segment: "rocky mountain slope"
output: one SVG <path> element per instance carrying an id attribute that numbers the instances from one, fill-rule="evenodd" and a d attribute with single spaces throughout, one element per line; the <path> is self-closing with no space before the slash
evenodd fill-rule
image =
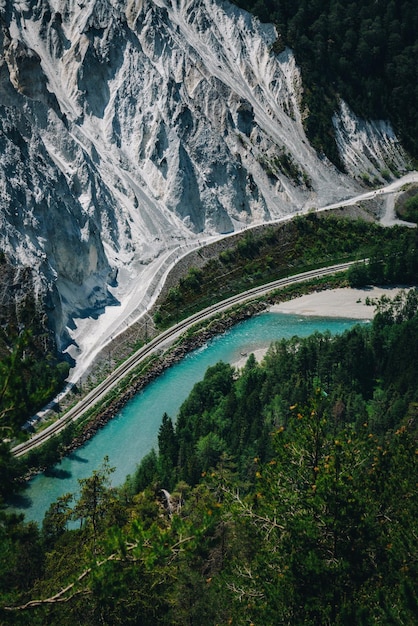
<path id="1" fill-rule="evenodd" d="M 310 147 L 303 129 L 304 112 L 300 107 L 303 85 L 291 50 L 276 55 L 272 49 L 277 36 L 273 25 L 263 25 L 250 15 L 221 0 L 85 0 L 0 0 L 0 248 L 16 266 L 31 266 L 38 276 L 36 292 L 47 299 L 51 319 L 61 348 L 77 336 L 78 318 L 99 315 L 108 304 L 122 304 L 142 284 L 149 284 L 163 260 L 188 243 L 343 199 L 358 192 L 363 174 L 383 182 L 382 173 L 404 172 L 408 160 L 388 122 L 366 122 L 355 117 L 343 102 L 335 115 L 338 143 L 348 173 L 343 174 Z"/>

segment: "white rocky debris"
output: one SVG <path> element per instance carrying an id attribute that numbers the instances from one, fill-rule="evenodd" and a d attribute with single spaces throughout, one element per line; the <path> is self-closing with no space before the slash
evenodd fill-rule
<path id="1" fill-rule="evenodd" d="M 88 347 L 85 336 L 92 323 L 82 318 L 95 317 L 111 304 L 97 326 L 106 334 L 117 333 L 123 316 L 131 315 L 146 294 L 146 287 L 174 251 L 205 237 L 291 214 L 300 209 L 334 203 L 360 190 L 356 176 L 373 166 L 373 176 L 395 164 L 398 171 L 405 167 L 405 157 L 388 124 L 361 124 L 344 104 L 335 119 L 339 144 L 349 174 L 343 175 L 310 147 L 303 130 L 301 107 L 302 82 L 290 49 L 277 56 L 270 49 L 277 36 L 273 25 L 265 25 L 227 2 L 208 0 L 38 0 L 0 4 L 0 204 L 0 247 L 18 264 L 27 264 L 40 270 L 39 289 L 49 291 L 51 314 L 61 346 L 72 338 L 85 358 Z M 279 165 L 285 153 L 299 174 L 290 179 Z"/>
<path id="2" fill-rule="evenodd" d="M 342 160 L 348 172 L 355 176 L 372 181 L 376 179 L 381 181 L 382 175 L 389 179 L 395 172 L 404 172 L 407 156 L 399 142 L 390 124 L 386 121 L 366 121 L 361 119 L 351 111 L 343 100 L 340 104 L 340 110 L 335 113 L 333 120 L 337 143 Z"/>

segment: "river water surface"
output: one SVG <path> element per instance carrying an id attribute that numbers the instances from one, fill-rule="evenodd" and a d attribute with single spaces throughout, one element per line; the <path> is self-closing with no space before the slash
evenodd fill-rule
<path id="1" fill-rule="evenodd" d="M 112 484 L 121 485 L 128 474 L 132 474 L 140 461 L 157 443 L 158 431 L 164 411 L 175 419 L 180 406 L 187 397 L 195 383 L 202 379 L 207 368 L 222 360 L 234 364 L 242 358 L 242 353 L 250 354 L 254 350 L 269 346 L 272 341 L 297 335 L 306 337 L 316 331 L 323 332 L 328 330 L 333 334 L 340 333 L 356 324 L 358 320 L 317 317 L 306 317 L 298 315 L 266 312 L 241 323 L 222 335 L 218 336 L 201 348 L 190 353 L 180 362 L 167 370 L 138 394 L 102 429 L 87 443 L 64 459 L 47 474 L 41 474 L 32 479 L 23 495 L 14 505 L 13 510 L 25 513 L 26 519 L 41 522 L 48 507 L 60 496 L 69 492 L 77 494 L 79 485 L 78 480 L 87 477 L 101 465 L 105 456 L 109 457 L 110 466 L 117 468 L 112 475 Z"/>

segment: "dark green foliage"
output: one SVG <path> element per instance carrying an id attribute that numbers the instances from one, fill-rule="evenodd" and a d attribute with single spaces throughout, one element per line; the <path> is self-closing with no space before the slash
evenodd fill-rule
<path id="1" fill-rule="evenodd" d="M 356 287 L 364 286 L 368 284 L 387 285 L 399 283 L 400 284 L 416 284 L 418 275 L 417 273 L 418 263 L 418 249 L 417 242 L 418 236 L 415 229 L 408 232 L 395 227 L 393 240 L 387 242 L 383 251 L 380 245 L 373 246 L 370 251 L 369 261 L 366 263 L 355 264 L 348 272 L 348 279 L 351 286 Z"/>
<path id="2" fill-rule="evenodd" d="M 38 527 L 33 523 L 27 524 L 23 522 L 23 516 L 7 515 L 2 512 L 0 516 L 0 595 L 6 597 L 18 591 L 25 592 L 32 588 L 33 584 L 43 572 L 44 556 Z"/>
<path id="3" fill-rule="evenodd" d="M 261 246 L 261 242 L 256 240 L 252 232 L 248 232 L 243 238 L 239 239 L 237 246 L 237 252 L 239 256 L 243 259 L 251 259 L 257 256 Z"/>
<path id="4" fill-rule="evenodd" d="M 91 536 L 94 546 L 98 535 L 102 528 L 106 527 L 106 522 L 114 513 L 114 506 L 115 500 L 113 491 L 110 486 L 110 476 L 114 469 L 109 466 L 107 457 L 105 458 L 102 467 L 98 470 L 94 471 L 90 477 L 83 479 L 79 479 L 80 487 L 80 495 L 72 512 L 73 519 L 78 520 L 86 535 Z"/>
<path id="5" fill-rule="evenodd" d="M 51 504 L 45 515 L 42 526 L 42 533 L 45 544 L 47 546 L 53 545 L 64 533 L 67 529 L 72 513 L 70 506 L 70 504 L 73 498 L 72 494 L 65 494 L 65 495 L 57 499 L 57 501 Z"/>
<path id="6" fill-rule="evenodd" d="M 76 427 L 74 423 L 71 423 L 62 431 L 58 434 L 50 438 L 41 446 L 33 448 L 29 453 L 22 458 L 19 464 L 20 466 L 21 474 L 33 468 L 46 468 L 50 467 L 60 460 L 63 452 L 72 441 L 75 435 Z"/>
<path id="7" fill-rule="evenodd" d="M 9 434 L 17 434 L 26 420 L 47 403 L 62 386 L 63 382 L 68 374 L 69 366 L 66 362 L 60 362 L 49 353 L 39 356 L 35 341 L 30 331 L 24 331 L 14 338 L 9 338 L 11 352 L 0 360 L 0 428 L 9 430 Z"/>
<path id="8" fill-rule="evenodd" d="M 222 452 L 222 441 L 224 433 L 224 421 L 216 415 L 215 410 L 232 389 L 233 375 L 233 370 L 229 364 L 220 363 L 208 369 L 203 380 L 195 385 L 189 397 L 181 407 L 175 428 L 176 440 L 178 448 L 178 478 L 190 483 L 196 483 L 199 479 L 203 469 L 205 455 L 204 451 L 206 443 L 206 460 L 209 454 L 217 454 Z M 210 440 L 206 439 L 210 432 L 217 435 L 216 442 L 212 440 L 212 449 L 209 453 Z M 200 451 L 197 446 L 200 441 Z"/>
<path id="9" fill-rule="evenodd" d="M 148 485 L 152 485 L 158 478 L 158 462 L 156 453 L 153 448 L 142 460 L 138 468 L 135 473 L 135 475 L 131 480 L 131 487 L 133 492 L 137 493 L 145 489 Z"/>
<path id="10" fill-rule="evenodd" d="M 396 199 L 395 208 L 396 215 L 400 218 L 407 221 L 411 222 L 418 223 L 418 197 L 417 188 L 415 185 L 411 185 L 409 188 Z"/>
<path id="11" fill-rule="evenodd" d="M 290 154 L 286 150 L 282 149 L 278 155 L 269 159 L 265 158 L 260 161 L 268 176 L 274 179 L 278 179 L 278 173 L 281 172 L 296 185 L 305 185 L 309 188 L 311 184 L 309 177 L 303 169 L 295 162 Z"/>
<path id="12" fill-rule="evenodd" d="M 62 386 L 64 380 L 68 374 L 69 366 L 66 362 L 60 362 L 57 352 L 54 335 L 48 327 L 45 303 L 37 301 L 34 292 L 34 278 L 31 268 L 15 268 L 5 255 L 1 253 L 0 258 L 0 436 L 5 437 L 12 437 L 23 434 L 21 428 L 28 418 L 47 403 Z"/>
<path id="13" fill-rule="evenodd" d="M 2 501 L 11 495 L 16 489 L 16 480 L 20 474 L 20 470 L 18 461 L 11 454 L 8 444 L 2 441 L 0 444 L 0 505 Z"/>
<path id="14" fill-rule="evenodd" d="M 413 517 L 416 505 L 413 501 L 411 479 L 406 479 L 399 492 L 404 507 L 402 512 L 392 508 L 396 500 L 395 485 L 406 472 L 414 471 L 414 440 L 405 430 L 380 444 L 366 427 L 357 431 L 343 430 L 336 436 L 328 432 L 327 423 L 330 417 L 329 404 L 319 388 L 309 405 L 294 407 L 294 420 L 291 427 L 277 429 L 275 437 L 275 452 L 273 460 L 264 466 L 258 464 L 256 493 L 250 498 L 243 498 L 235 504 L 236 521 L 240 520 L 242 534 L 251 542 L 252 551 L 240 552 L 240 563 L 233 564 L 228 574 L 244 597 L 252 600 L 241 606 L 248 620 L 265 624 L 336 624 L 359 623 L 359 615 L 364 614 L 364 623 L 387 624 L 391 610 L 412 624 L 416 597 L 412 592 L 410 607 L 398 594 L 404 585 L 413 585 L 413 549 L 409 542 L 416 526 Z M 394 541 L 403 543 L 394 552 Z M 382 593 L 389 579 L 391 588 Z M 240 605 L 235 598 L 237 612 Z"/>
<path id="15" fill-rule="evenodd" d="M 314 2 L 310 0 L 235 0 L 238 5 L 258 15 L 262 21 L 275 23 L 279 32 L 278 51 L 282 50 L 284 44 L 290 46 L 295 52 L 297 62 L 301 68 L 304 84 L 304 102 L 309 113 L 306 122 L 306 130 L 311 141 L 317 150 L 325 153 L 337 165 L 341 166 L 334 138 L 331 119 L 338 106 L 338 97 L 343 98 L 357 114 L 370 119 L 390 119 L 405 146 L 414 156 L 418 157 L 418 80 L 416 59 L 418 54 L 418 8 L 413 0 L 378 2 L 367 0 L 362 2 L 333 0 Z"/>
<path id="16" fill-rule="evenodd" d="M 177 482 L 176 477 L 176 470 L 178 459 L 179 450 L 176 436 L 171 418 L 165 413 L 164 413 L 158 435 L 159 463 L 159 477 L 163 485 L 170 488 Z"/>
<path id="17" fill-rule="evenodd" d="M 407 200 L 405 203 L 405 218 L 413 222 L 418 222 L 418 195 L 415 195 Z"/>
<path id="18" fill-rule="evenodd" d="M 202 277 L 202 272 L 200 269 L 192 267 L 189 271 L 188 275 L 181 281 L 183 285 L 186 289 L 190 289 L 193 291 L 200 291 L 200 284 Z"/>

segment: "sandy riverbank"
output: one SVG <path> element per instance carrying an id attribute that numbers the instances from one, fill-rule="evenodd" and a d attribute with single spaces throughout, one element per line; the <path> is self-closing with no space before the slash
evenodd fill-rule
<path id="1" fill-rule="evenodd" d="M 383 296 L 392 298 L 398 294 L 401 288 L 389 288 L 371 287 L 362 289 L 341 288 L 308 294 L 295 299 L 272 306 L 270 310 L 278 312 L 314 316 L 338 317 L 363 320 L 366 319 L 372 319 L 374 315 L 374 306 L 366 303 L 367 301 L 378 300 Z"/>
<path id="2" fill-rule="evenodd" d="M 375 307 L 366 302 L 379 299 L 384 295 L 392 299 L 400 292 L 401 288 L 389 288 L 372 287 L 363 289 L 341 288 L 312 293 L 271 306 L 270 311 L 275 312 L 312 316 L 335 317 L 363 320 L 373 319 Z M 263 348 L 253 350 L 256 360 L 261 361 L 267 350 L 264 346 Z M 245 364 L 248 356 L 244 356 L 232 365 L 241 369 Z"/>

